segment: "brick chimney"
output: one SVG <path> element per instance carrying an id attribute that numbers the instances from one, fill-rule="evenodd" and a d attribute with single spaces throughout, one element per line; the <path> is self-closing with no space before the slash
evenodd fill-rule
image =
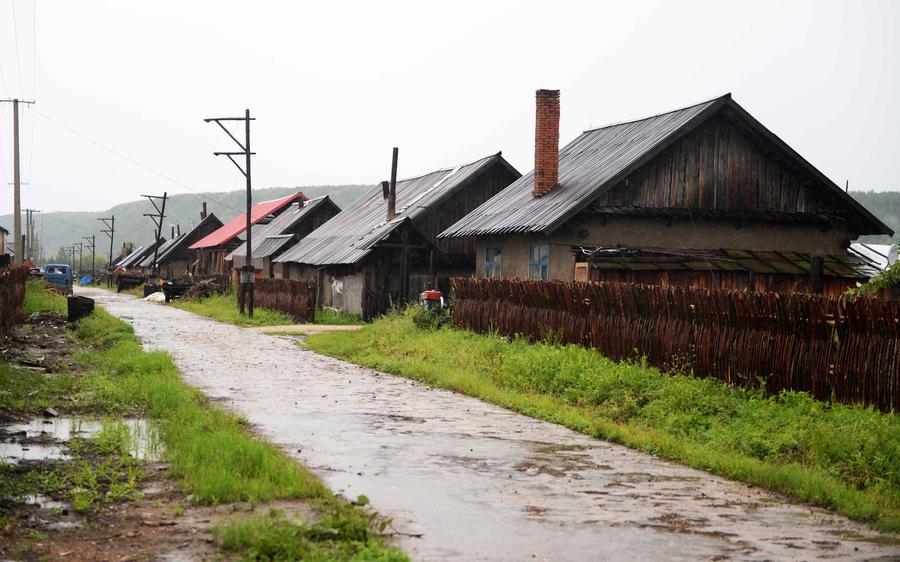
<path id="1" fill-rule="evenodd" d="M 542 89 L 536 91 L 535 163 L 534 174 L 533 197 L 540 197 L 558 186 L 559 119 L 560 113 L 559 90 L 548 90 Z"/>

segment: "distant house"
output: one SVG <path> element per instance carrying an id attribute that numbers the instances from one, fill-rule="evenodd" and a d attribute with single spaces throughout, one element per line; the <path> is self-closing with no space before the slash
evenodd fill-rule
<path id="1" fill-rule="evenodd" d="M 200 222 L 189 231 L 177 235 L 159 246 L 158 251 L 146 251 L 142 260 L 133 266 L 139 268 L 149 275 L 156 270 L 159 277 L 167 279 L 179 279 L 191 276 L 192 254 L 189 247 L 221 227 L 223 223 L 212 213 L 200 217 Z"/>
<path id="2" fill-rule="evenodd" d="M 115 269 L 123 271 L 125 273 L 130 273 L 141 274 L 143 271 L 140 264 L 149 257 L 152 258 L 153 251 L 157 246 L 157 240 L 152 241 L 135 249 L 120 260 L 114 264 Z M 161 237 L 159 241 L 160 247 L 167 242 L 166 238 Z"/>
<path id="3" fill-rule="evenodd" d="M 436 240 L 436 235 L 508 185 L 521 175 L 498 153 L 474 162 L 399 181 L 396 185 L 395 216 L 389 216 L 389 194 L 381 187 L 372 189 L 319 228 L 313 231 L 274 260 L 274 276 L 287 278 L 316 279 L 320 288 L 319 304 L 370 318 L 386 310 L 390 305 L 416 298 L 418 293 L 430 286 L 446 286 L 449 275 L 471 275 L 475 269 L 474 239 Z"/>
<path id="4" fill-rule="evenodd" d="M 230 264 L 224 258 L 244 242 L 238 237 L 245 232 L 247 224 L 246 213 L 244 212 L 201 239 L 192 243 L 189 248 L 195 258 L 191 268 L 192 273 L 199 276 L 227 274 Z M 251 208 L 250 225 L 267 224 L 295 202 L 305 201 L 309 198 L 299 191 L 291 195 L 277 199 L 258 203 Z"/>
<path id="5" fill-rule="evenodd" d="M 295 201 L 269 223 L 253 233 L 252 264 L 264 277 L 273 278 L 273 259 L 281 255 L 284 251 L 316 229 L 340 212 L 340 208 L 327 196 L 305 201 Z M 245 241 L 225 258 L 235 270 L 247 264 L 247 253 Z"/>
<path id="6" fill-rule="evenodd" d="M 11 263 L 12 256 L 10 252 L 7 247 L 7 239 L 10 233 L 5 227 L 0 226 L 0 253 L 0 266 L 5 266 Z"/>
<path id="7" fill-rule="evenodd" d="M 700 104 L 643 119 L 588 130 L 558 151 L 559 91 L 538 90 L 535 168 L 439 235 L 442 240 L 477 237 L 477 276 L 568 280 L 581 279 L 762 290 L 839 292 L 870 274 L 862 262 L 848 252 L 850 241 L 864 234 L 893 234 L 890 229 L 732 100 L 730 94 Z"/>

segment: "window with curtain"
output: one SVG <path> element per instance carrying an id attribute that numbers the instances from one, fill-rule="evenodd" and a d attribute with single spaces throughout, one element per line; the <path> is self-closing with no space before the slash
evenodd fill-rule
<path id="1" fill-rule="evenodd" d="M 485 278 L 501 278 L 502 274 L 502 247 L 488 246 L 485 249 L 485 261 L 484 274 Z"/>
<path id="2" fill-rule="evenodd" d="M 529 279 L 549 279 L 549 247 L 546 243 L 539 245 L 531 245 L 529 255 Z"/>

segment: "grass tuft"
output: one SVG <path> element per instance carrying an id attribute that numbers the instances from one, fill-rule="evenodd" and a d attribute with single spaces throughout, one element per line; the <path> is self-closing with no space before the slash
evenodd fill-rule
<path id="1" fill-rule="evenodd" d="M 322 333 L 308 337 L 305 345 L 316 351 L 467 394 L 601 438 L 670 458 L 733 479 L 748 482 L 834 509 L 854 519 L 875 523 L 880 530 L 900 531 L 900 415 L 881 413 L 870 408 L 818 402 L 805 393 L 785 392 L 769 397 L 760 389 L 733 388 L 718 380 L 666 374 L 639 361 L 615 363 L 594 350 L 573 345 L 535 344 L 444 327 L 436 330 L 418 328 L 413 321 L 413 309 L 384 317 L 359 331 Z"/>
<path id="2" fill-rule="evenodd" d="M 259 307 L 254 307 L 254 315 L 252 319 L 239 313 L 235 293 L 232 292 L 197 300 L 183 300 L 173 301 L 172 305 L 185 310 L 223 322 L 229 323 L 244 327 L 283 325 L 295 324 L 294 320 L 288 315 L 281 312 Z"/>
<path id="3" fill-rule="evenodd" d="M 346 313 L 331 309 L 316 309 L 315 314 L 314 323 L 328 325 L 361 325 L 366 323 L 359 315 Z"/>

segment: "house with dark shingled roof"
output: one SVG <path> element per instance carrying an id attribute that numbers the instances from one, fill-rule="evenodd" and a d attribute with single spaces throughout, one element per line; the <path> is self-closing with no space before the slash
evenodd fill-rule
<path id="1" fill-rule="evenodd" d="M 374 188 L 273 260 L 275 277 L 317 280 L 319 288 L 318 304 L 361 316 L 368 319 L 387 310 L 391 305 L 416 299 L 421 290 L 438 287 L 448 292 L 450 276 L 475 274 L 475 238 L 435 239 L 438 234 L 521 176 L 499 153 L 466 164 L 441 169 L 422 175 L 397 181 L 393 206 L 390 193 L 381 186 Z"/>
<path id="2" fill-rule="evenodd" d="M 441 233 L 439 240 L 477 237 L 476 275 L 486 277 L 571 280 L 595 280 L 758 290 L 841 292 L 872 273 L 870 264 L 847 252 L 851 241 L 861 235 L 892 234 L 892 230 L 740 106 L 729 94 L 692 106 L 645 118 L 588 130 L 559 150 L 559 90 L 537 91 L 535 168 Z"/>

